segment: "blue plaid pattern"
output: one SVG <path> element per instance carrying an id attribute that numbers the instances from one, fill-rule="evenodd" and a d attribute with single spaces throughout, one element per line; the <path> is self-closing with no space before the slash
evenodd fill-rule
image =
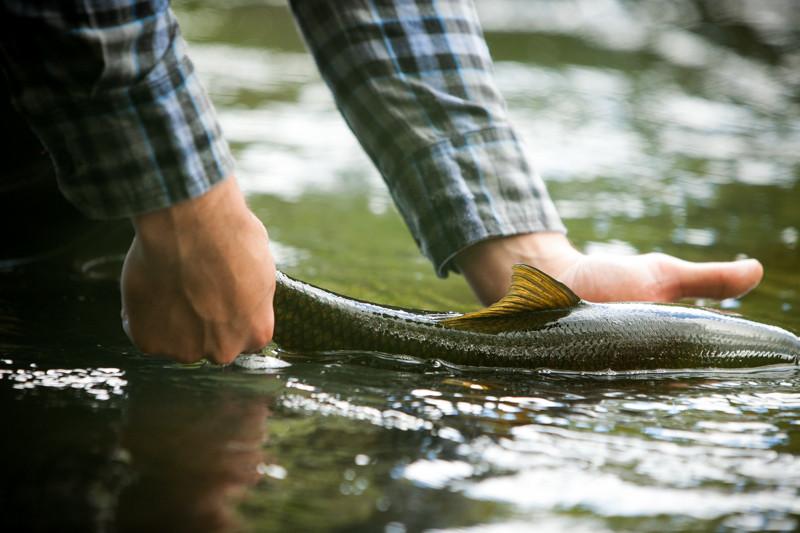
<path id="1" fill-rule="evenodd" d="M 431 259 L 440 277 L 453 270 L 452 257 L 465 247 L 488 238 L 538 231 L 565 231 L 542 180 L 530 169 L 521 143 L 508 121 L 505 104 L 493 80 L 492 63 L 472 0 L 292 0 L 290 5 L 321 73 L 334 94 L 339 109 L 384 178 L 397 205 L 422 252 Z"/>
<path id="2" fill-rule="evenodd" d="M 487 238 L 536 231 L 565 231 L 541 179 L 530 168 L 520 141 L 508 121 L 504 101 L 493 80 L 491 59 L 471 0 L 291 0 L 293 14 L 344 117 L 383 176 L 421 251 L 432 260 L 439 276 L 453 269 L 451 258 L 463 248 Z M 0 0 L 0 51 L 15 102 L 53 157 L 63 193 L 86 213 L 98 217 L 128 216 L 170 205 L 201 194 L 232 172 L 232 161 L 209 100 L 197 79 L 167 0 L 116 0 L 80 2 L 73 0 Z"/>
<path id="3" fill-rule="evenodd" d="M 47 149 L 55 164 L 60 188 L 67 198 L 89 216 L 99 218 L 125 217 L 173 205 L 179 201 L 201 195 L 233 173 L 233 160 L 216 120 L 212 105 L 197 77 L 167 0 L 149 1 L 3 0 L 0 4 L 0 53 L 13 101 Z"/>

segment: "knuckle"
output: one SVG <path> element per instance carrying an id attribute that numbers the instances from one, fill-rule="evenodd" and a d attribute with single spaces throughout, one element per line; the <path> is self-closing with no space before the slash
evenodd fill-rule
<path id="1" fill-rule="evenodd" d="M 143 339 L 139 338 L 134 334 L 131 335 L 131 340 L 134 346 L 140 351 L 146 354 L 152 355 L 159 352 L 158 347 L 152 342 L 148 339 Z"/>
<path id="2" fill-rule="evenodd" d="M 219 350 L 213 353 L 206 356 L 206 358 L 213 362 L 217 364 L 226 365 L 232 363 L 241 352 L 238 350 L 227 349 L 229 350 Z"/>
<path id="3" fill-rule="evenodd" d="M 267 345 L 272 339 L 273 333 L 273 329 L 271 324 L 259 328 L 254 331 L 253 336 L 252 344 L 259 349 Z"/>

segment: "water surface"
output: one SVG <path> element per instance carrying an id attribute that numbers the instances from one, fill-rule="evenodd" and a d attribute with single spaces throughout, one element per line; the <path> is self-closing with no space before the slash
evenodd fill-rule
<path id="1" fill-rule="evenodd" d="M 570 376 L 537 373 L 456 369 L 437 361 L 400 360 L 361 353 L 327 357 L 275 353 L 286 365 L 260 356 L 242 357 L 233 367 L 183 366 L 137 354 L 119 329 L 116 277 L 128 229 L 123 224 L 80 238 L 49 258 L 0 272 L 0 393 L 4 437 L 0 446 L 0 524 L 31 529 L 87 530 L 422 531 L 793 531 L 800 528 L 800 374 L 795 370 L 691 374 Z M 488 1 L 479 2 L 500 86 L 536 167 L 546 180 L 575 243 L 590 253 L 663 251 L 698 261 L 759 257 L 768 272 L 761 287 L 743 299 L 701 302 L 800 332 L 800 126 L 798 12 L 796 2 L 695 2 L 684 0 L 651 4 L 617 1 Z M 466 310 L 476 306 L 462 278 L 439 280 L 415 248 L 378 175 L 347 130 L 282 4 L 181 2 L 176 7 L 199 71 L 209 88 L 239 163 L 239 178 L 256 213 L 268 226 L 280 268 L 293 276 L 359 298 L 408 307 Z"/>

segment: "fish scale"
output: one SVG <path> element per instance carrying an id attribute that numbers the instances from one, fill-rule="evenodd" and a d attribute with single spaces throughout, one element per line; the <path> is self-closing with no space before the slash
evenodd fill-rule
<path id="1" fill-rule="evenodd" d="M 338 351 L 369 351 L 442 360 L 461 365 L 580 371 L 623 371 L 663 369 L 746 368 L 783 364 L 797 364 L 800 357 L 800 339 L 789 331 L 703 308 L 670 304 L 626 303 L 599 304 L 582 301 L 567 287 L 533 267 L 516 264 L 510 293 L 494 305 L 475 313 L 446 313 L 382 306 L 346 297 L 297 280 L 278 271 L 274 304 L 276 316 L 274 339 L 284 349 L 303 352 Z"/>

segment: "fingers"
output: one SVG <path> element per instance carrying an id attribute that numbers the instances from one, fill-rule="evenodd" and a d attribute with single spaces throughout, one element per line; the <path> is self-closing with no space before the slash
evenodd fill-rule
<path id="1" fill-rule="evenodd" d="M 233 362 L 240 353 L 252 353 L 260 351 L 271 341 L 274 327 L 274 318 L 271 308 L 263 320 L 252 322 L 248 331 L 240 330 L 233 332 L 227 329 L 227 324 L 205 324 L 204 332 L 198 331 L 193 333 L 193 325 L 184 323 L 179 325 L 171 324 L 156 325 L 151 322 L 138 323 L 132 328 L 127 311 L 124 307 L 121 312 L 123 330 L 137 348 L 147 354 L 161 356 L 183 363 L 194 363 L 204 358 L 213 363 L 225 365 Z M 167 331 L 183 332 L 178 336 L 166 334 Z"/>
<path id="2" fill-rule="evenodd" d="M 188 364 L 195 363 L 203 359 L 216 364 L 225 365 L 232 363 L 240 353 L 250 351 L 239 346 L 218 346 L 211 349 L 204 349 L 199 345 L 177 345 L 173 342 L 169 342 L 169 338 L 159 341 L 147 343 L 133 341 L 135 346 L 142 352 L 148 355 L 167 358 L 183 364 Z"/>
<path id="3" fill-rule="evenodd" d="M 232 363 L 241 353 L 257 353 L 271 341 L 271 327 L 270 335 L 266 336 L 259 333 L 252 334 L 249 341 L 245 343 L 235 341 L 235 338 L 217 339 L 208 342 L 205 346 L 199 343 L 192 342 L 191 338 L 187 337 L 176 343 L 168 337 L 161 337 L 150 344 L 134 343 L 142 352 L 152 355 L 162 356 L 184 364 L 193 363 L 205 359 L 214 364 L 225 365 Z"/>
<path id="4" fill-rule="evenodd" d="M 703 297 L 721 299 L 740 296 L 748 292 L 757 286 L 763 277 L 763 267 L 756 259 L 748 259 L 732 262 L 692 263 L 681 260 L 674 270 L 677 292 L 675 299 L 687 297 Z"/>
<path id="5" fill-rule="evenodd" d="M 694 263 L 661 253 L 651 253 L 632 257 L 606 256 L 587 256 L 562 275 L 561 280 L 586 300 L 594 302 L 633 301 L 666 302 L 674 301 L 684 298 L 708 298 L 721 299 L 739 296 L 754 288 L 760 281 L 763 275 L 763 268 L 759 262 L 753 259 L 731 262 Z"/>
<path id="6" fill-rule="evenodd" d="M 242 353 L 252 353 L 259 352 L 271 342 L 273 334 L 274 320 L 271 316 L 267 323 L 253 333 L 251 341 L 243 351 Z"/>

